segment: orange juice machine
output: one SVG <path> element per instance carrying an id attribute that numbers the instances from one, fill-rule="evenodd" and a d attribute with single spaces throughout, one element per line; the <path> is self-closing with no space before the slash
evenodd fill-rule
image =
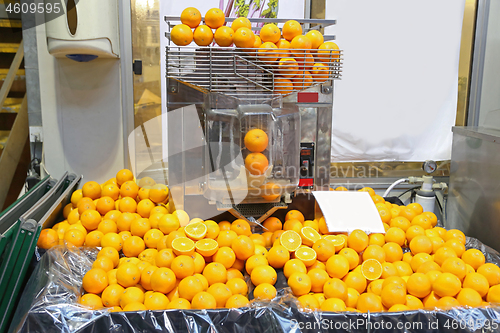
<path id="1" fill-rule="evenodd" d="M 286 49 L 254 49 L 211 46 L 206 47 L 176 46 L 172 44 L 166 47 L 166 69 L 168 148 L 168 180 L 170 191 L 170 202 L 178 209 L 183 209 L 191 216 L 217 220 L 216 216 L 227 211 L 236 217 L 259 223 L 279 209 L 286 208 L 299 189 L 329 190 L 333 91 L 333 80 L 341 78 L 342 54 L 340 50 L 331 51 Z M 335 24 L 334 20 L 307 20 L 299 20 L 306 34 L 308 26 L 316 29 Z M 319 59 L 324 65 L 313 74 L 307 74 Z M 171 28 L 180 22 L 178 18 L 165 17 Z M 299 67 L 288 65 L 284 59 L 293 57 Z M 264 23 L 270 19 L 251 19 L 252 23 Z M 282 23 L 288 20 L 273 19 L 274 22 Z"/>

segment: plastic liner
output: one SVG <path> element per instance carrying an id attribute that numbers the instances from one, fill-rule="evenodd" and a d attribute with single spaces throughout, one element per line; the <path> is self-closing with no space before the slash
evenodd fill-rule
<path id="1" fill-rule="evenodd" d="M 97 249 L 83 248 L 68 248 L 64 246 L 57 246 L 48 251 L 42 258 L 27 285 L 11 326 L 11 331 L 18 332 L 151 332 L 229 332 L 233 333 L 254 332 L 438 332 L 500 332 L 500 307 L 492 306 L 477 308 L 458 308 L 446 311 L 433 311 L 421 310 L 389 313 L 323 312 L 319 311 L 307 312 L 301 311 L 295 297 L 291 295 L 289 288 L 280 289 L 277 296 L 272 302 L 252 301 L 248 307 L 236 309 L 145 311 L 137 312 L 117 312 L 111 313 L 104 309 L 93 311 L 76 304 L 81 294 L 81 280 L 86 271 L 90 269 L 97 253 Z M 498 265 L 500 261 L 499 253 L 473 238 L 467 238 L 466 247 L 479 249 L 485 254 L 487 261 Z"/>

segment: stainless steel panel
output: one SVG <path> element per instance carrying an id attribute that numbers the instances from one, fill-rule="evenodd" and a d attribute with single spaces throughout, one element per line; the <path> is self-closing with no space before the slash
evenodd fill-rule
<path id="1" fill-rule="evenodd" d="M 500 244 L 498 240 L 500 233 L 500 131 L 480 129 L 482 128 L 455 127 L 453 136 L 452 157 L 450 172 L 450 188 L 447 209 L 447 218 L 444 225 L 448 228 L 456 228 L 462 230 L 466 235 L 477 238 L 486 244 L 500 251 Z"/>
<path id="2" fill-rule="evenodd" d="M 329 190 L 330 178 L 331 143 L 332 117 L 332 109 L 331 105 L 328 107 L 319 107 L 317 110 L 317 123 L 316 127 L 317 137 L 316 150 L 314 183 L 316 187 L 316 190 Z"/>

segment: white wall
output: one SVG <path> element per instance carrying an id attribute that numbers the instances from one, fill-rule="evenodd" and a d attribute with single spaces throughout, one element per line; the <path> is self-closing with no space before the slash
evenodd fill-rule
<path id="1" fill-rule="evenodd" d="M 55 178 L 60 178 L 65 171 L 84 175 L 84 181 L 91 180 L 102 182 L 115 176 L 117 171 L 124 167 L 123 129 L 120 60 L 108 60 L 100 59 L 85 63 L 80 63 L 67 59 L 56 59 L 48 53 L 44 25 L 38 25 L 37 30 L 38 56 L 39 67 L 44 149 L 44 163 L 49 174 Z"/>

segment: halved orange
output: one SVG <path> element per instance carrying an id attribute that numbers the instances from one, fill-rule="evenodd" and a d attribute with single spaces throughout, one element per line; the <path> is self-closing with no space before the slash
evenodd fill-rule
<path id="1" fill-rule="evenodd" d="M 382 274 L 382 266 L 380 262 L 375 259 L 369 259 L 365 261 L 364 261 L 361 267 L 361 271 L 363 276 L 368 280 L 372 281 L 380 278 Z"/>
<path id="2" fill-rule="evenodd" d="M 311 266 L 315 264 L 317 260 L 317 255 L 315 251 L 311 248 L 304 246 L 298 248 L 295 252 L 295 258 L 296 258 L 302 261 L 305 265 L 307 267 Z"/>
<path id="3" fill-rule="evenodd" d="M 308 246 L 312 246 L 317 240 L 321 239 L 321 235 L 314 229 L 311 227 L 302 227 L 300 231 L 300 235 L 302 239 L 302 243 Z"/>
<path id="4" fill-rule="evenodd" d="M 172 242 L 172 248 L 175 254 L 178 255 L 187 255 L 189 256 L 193 254 L 195 249 L 195 243 L 190 239 L 186 237 L 177 237 L 179 238 L 175 238 Z"/>
<path id="5" fill-rule="evenodd" d="M 202 255 L 202 256 L 207 257 L 211 256 L 215 254 L 219 248 L 219 244 L 215 240 L 208 238 L 204 239 L 202 239 L 197 241 L 195 244 L 196 251 Z"/>
<path id="6" fill-rule="evenodd" d="M 335 246 L 335 250 L 337 253 L 342 249 L 345 247 L 345 242 L 346 242 L 345 238 L 340 235 L 326 235 L 328 236 L 324 236 L 324 238 L 332 242 Z"/>
<path id="7" fill-rule="evenodd" d="M 184 231 L 187 236 L 193 240 L 199 240 L 204 238 L 207 232 L 207 227 L 204 223 L 200 222 L 192 222 L 194 223 L 190 223 L 184 227 Z"/>
<path id="8" fill-rule="evenodd" d="M 288 251 L 293 252 L 297 250 L 302 244 L 302 240 L 299 234 L 296 232 L 292 230 L 288 230 L 284 232 L 283 232 L 280 237 L 280 244 L 285 247 Z"/>

